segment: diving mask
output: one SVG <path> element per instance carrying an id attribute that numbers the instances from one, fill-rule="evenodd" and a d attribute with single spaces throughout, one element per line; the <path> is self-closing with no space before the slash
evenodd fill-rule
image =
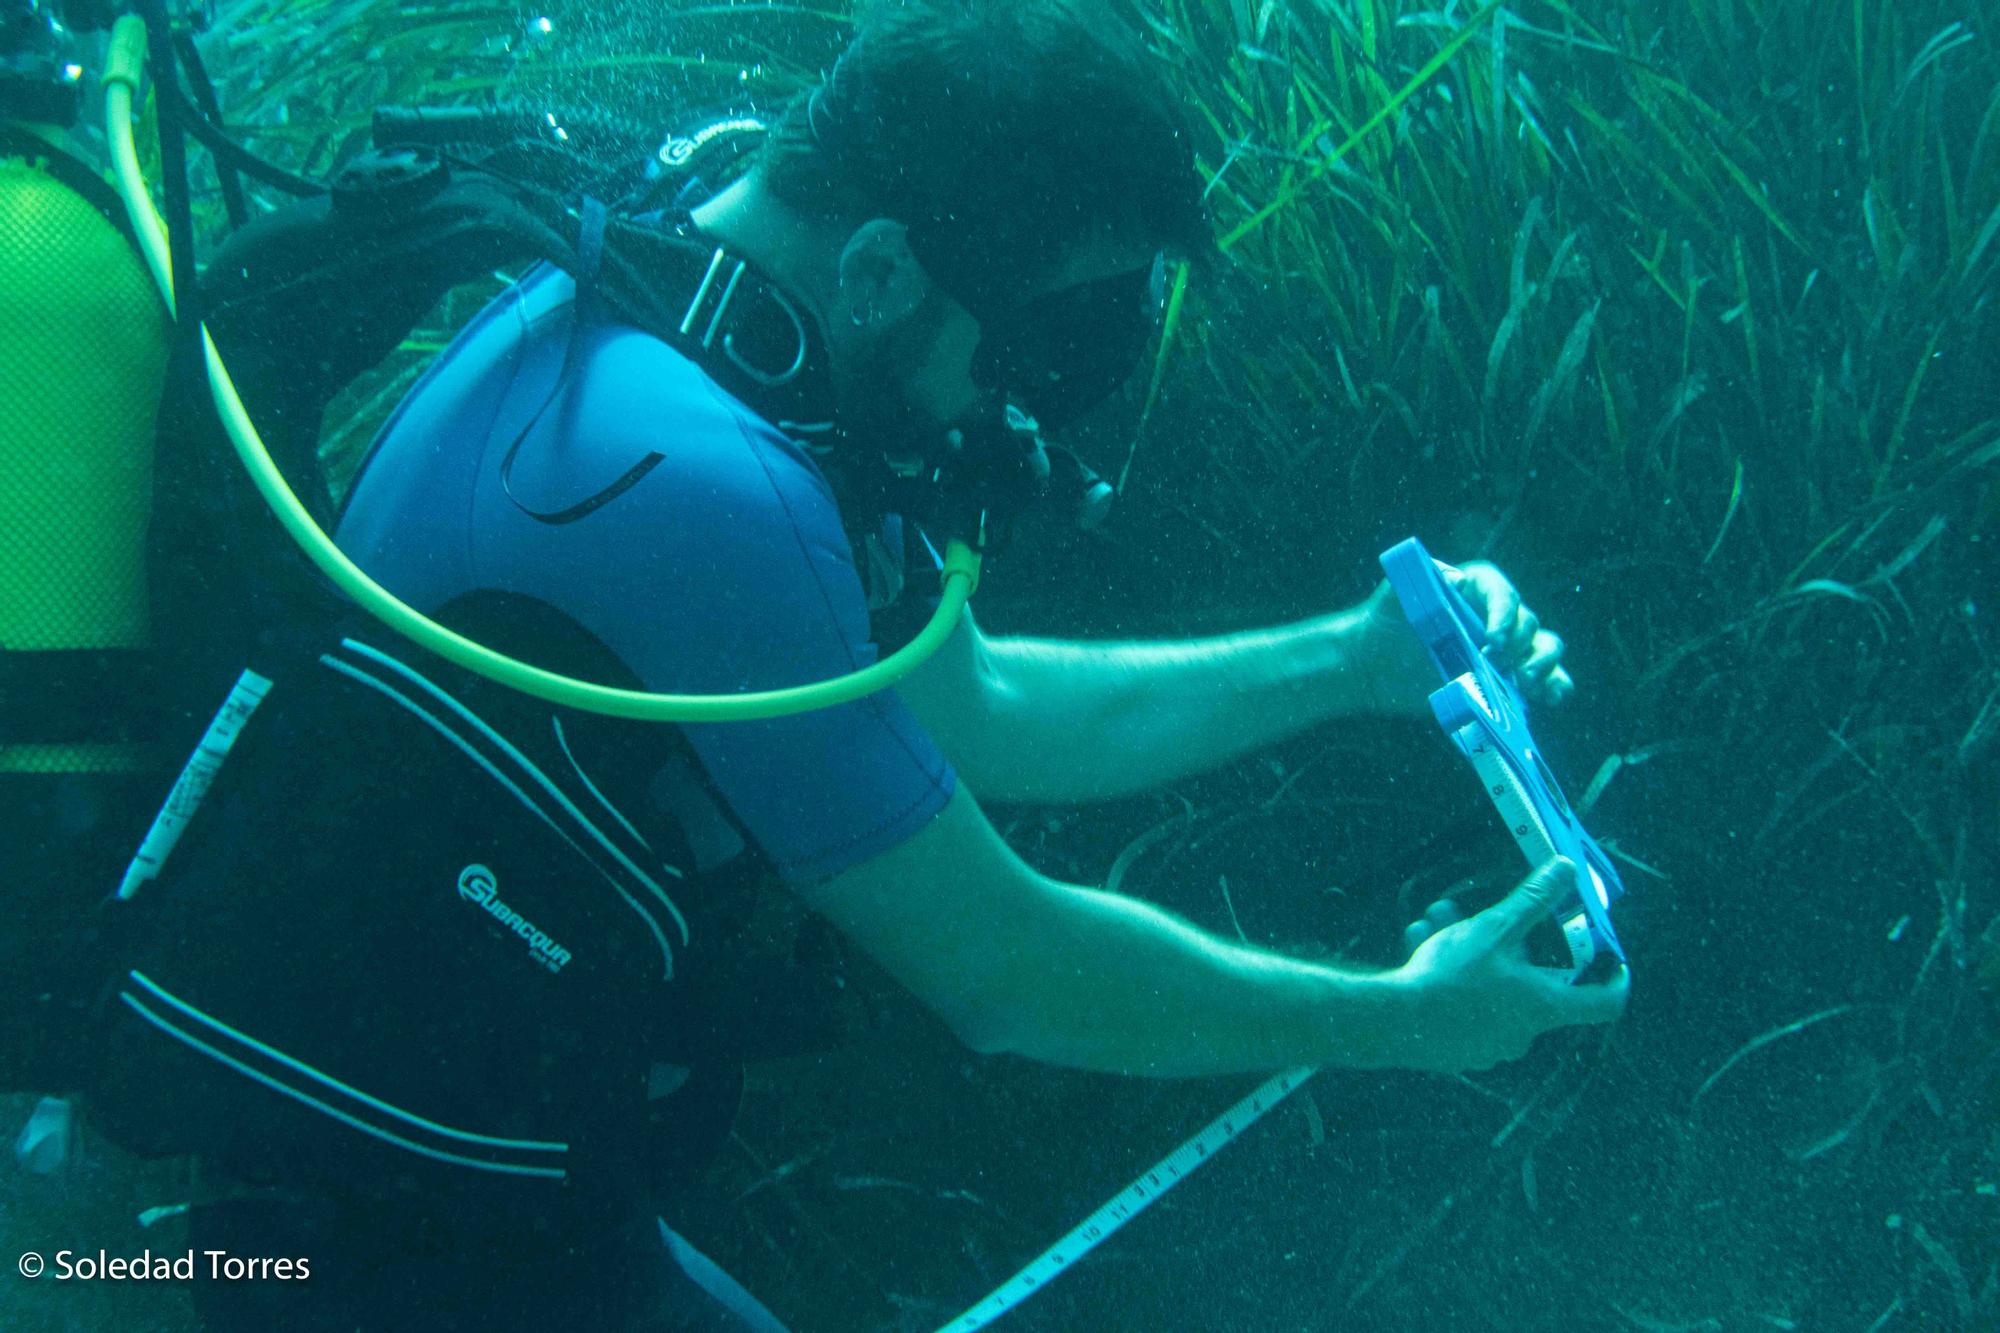
<path id="1" fill-rule="evenodd" d="M 1006 394 L 1049 432 L 1059 432 L 1101 404 L 1133 375 L 1160 326 L 1166 295 L 1166 258 L 1162 253 L 1142 267 L 1037 296 L 1017 306 L 988 313 L 973 309 L 983 331 L 972 365 L 973 381 L 986 391 Z"/>

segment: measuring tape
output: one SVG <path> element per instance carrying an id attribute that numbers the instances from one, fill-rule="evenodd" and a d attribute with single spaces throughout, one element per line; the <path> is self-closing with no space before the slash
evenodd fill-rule
<path id="1" fill-rule="evenodd" d="M 1301 1067 L 1275 1075 L 1217 1117 L 964 1314 L 942 1325 L 937 1333 L 970 1333 L 987 1325 L 1025 1301 L 1205 1163 L 1317 1073 L 1316 1069 Z"/>
<path id="2" fill-rule="evenodd" d="M 1494 807 L 1531 866 L 1538 866 L 1562 852 L 1538 809 L 1533 795 L 1507 758 L 1487 742 L 1483 729 L 1470 723 L 1452 736 L 1478 775 Z M 1586 970 L 1598 954 L 1590 917 L 1582 909 L 1573 914 L 1559 914 L 1559 922 L 1570 957 L 1570 975 L 1574 978 Z M 1602 875 L 1586 863 L 1587 874 Z"/>

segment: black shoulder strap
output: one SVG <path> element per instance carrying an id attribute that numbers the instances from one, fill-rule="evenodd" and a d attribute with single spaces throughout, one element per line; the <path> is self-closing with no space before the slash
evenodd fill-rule
<path id="1" fill-rule="evenodd" d="M 580 297 L 598 310 L 662 339 L 701 365 L 727 390 L 781 429 L 832 419 L 832 376 L 817 328 L 790 299 L 746 262 L 698 233 L 685 215 L 632 218 L 587 205 L 580 211 L 548 191 L 467 165 L 447 171 L 439 165 L 428 198 L 351 207 L 339 181 L 332 197 L 301 202 L 259 219 L 232 236 L 208 267 L 202 291 L 209 324 L 260 423 L 277 420 L 266 436 L 280 462 L 310 470 L 321 411 L 344 386 L 388 354 L 451 287 L 509 267 L 543 260 L 579 278 Z"/>
<path id="2" fill-rule="evenodd" d="M 103 216 L 137 249 L 136 238 L 124 203 L 109 183 L 78 159 L 43 137 L 14 124 L 0 122 L 0 157 L 17 157 L 28 161 L 38 169 L 76 194 Z"/>
<path id="3" fill-rule="evenodd" d="M 829 355 L 811 318 L 747 260 L 700 233 L 685 213 L 642 219 L 613 217 L 607 230 L 599 282 L 606 303 L 621 318 L 668 343 L 697 364 L 730 393 L 784 432 L 808 434 L 830 428 L 834 415 L 834 389 Z"/>

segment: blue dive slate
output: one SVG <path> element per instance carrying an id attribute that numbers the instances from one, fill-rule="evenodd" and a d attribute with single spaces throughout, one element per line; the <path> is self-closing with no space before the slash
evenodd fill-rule
<path id="1" fill-rule="evenodd" d="M 1417 539 L 1409 538 L 1382 554 L 1380 561 L 1407 619 L 1425 644 L 1445 683 L 1428 697 L 1439 724 L 1473 766 L 1497 810 L 1532 866 L 1560 854 L 1584 870 L 1585 890 L 1559 904 L 1555 914 L 1570 949 L 1574 975 L 1580 975 L 1602 951 L 1625 958 L 1610 919 L 1610 905 L 1625 893 L 1611 860 L 1581 824 L 1530 733 L 1526 705 L 1513 680 L 1496 669 L 1482 651 L 1485 625 L 1443 576 L 1448 567 L 1435 560 Z"/>

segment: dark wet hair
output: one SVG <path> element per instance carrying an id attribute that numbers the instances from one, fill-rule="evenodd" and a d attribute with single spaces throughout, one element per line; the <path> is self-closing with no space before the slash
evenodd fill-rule
<path id="1" fill-rule="evenodd" d="M 911 249 L 939 283 L 976 313 L 1015 304 L 1024 288 L 1045 283 L 1075 244 L 1098 234 L 1195 256 L 1214 249 L 1183 109 L 1159 65 L 1131 29 L 1098 0 L 886 0 L 867 13 L 857 36 L 821 85 L 789 105 L 765 146 L 760 165 L 769 188 L 785 203 L 813 215 L 857 219 L 884 215 L 909 225 Z"/>

